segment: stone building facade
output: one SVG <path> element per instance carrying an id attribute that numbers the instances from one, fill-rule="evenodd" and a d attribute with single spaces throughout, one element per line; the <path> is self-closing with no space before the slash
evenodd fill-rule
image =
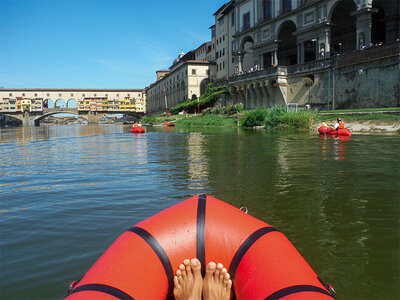
<path id="1" fill-rule="evenodd" d="M 241 102 L 248 108 L 289 104 L 310 105 L 319 108 L 343 108 L 350 107 L 399 106 L 399 43 L 400 33 L 399 2 L 383 0 L 233 0 L 225 3 L 214 13 L 215 24 L 210 27 L 211 39 L 185 57 L 178 64 L 171 67 L 168 74 L 148 88 L 148 112 L 156 113 L 165 110 L 165 97 L 163 89 L 165 85 L 169 108 L 188 98 L 201 95 L 203 87 L 210 81 L 230 86 L 230 93 L 222 98 L 220 105 L 229 105 Z M 190 71 L 194 65 L 205 67 L 204 71 L 210 73 L 197 74 L 196 83 Z M 385 93 L 377 92 L 384 87 Z"/>
<path id="2" fill-rule="evenodd" d="M 207 86 L 214 78 L 216 73 L 215 68 L 215 63 L 205 60 L 210 54 L 210 43 L 205 43 L 198 48 L 186 54 L 181 53 L 174 61 L 172 66 L 167 70 L 161 70 L 157 71 L 157 81 L 146 88 L 146 113 L 150 115 L 158 114 L 166 111 L 166 109 L 176 106 L 179 103 L 188 99 L 198 98 L 205 90 Z"/>
<path id="3" fill-rule="evenodd" d="M 222 106 L 240 102 L 249 108 L 294 103 L 301 105 L 310 104 L 321 107 L 334 104 L 338 107 L 350 107 L 399 106 L 398 81 L 400 22 L 398 1 L 370 0 L 233 0 L 223 5 L 215 14 L 215 41 L 220 42 L 225 34 L 227 43 L 218 45 L 226 48 L 227 56 L 216 55 L 216 61 L 218 68 L 216 81 L 230 86 L 230 93 L 222 100 Z M 386 96 L 369 92 L 372 88 L 376 90 L 384 86 Z M 357 80 L 351 80 L 348 73 L 355 73 Z M 387 79 L 377 87 L 378 78 Z M 358 56 L 363 64 L 353 64 Z M 219 67 L 225 63 L 229 67 L 225 71 Z M 357 101 L 363 92 L 364 101 Z M 373 64 L 368 61 L 368 55 L 373 59 Z M 344 57 L 352 57 L 352 61 L 347 59 Z M 389 56 L 382 54 L 391 52 Z M 217 53 L 222 51 L 216 48 Z"/>

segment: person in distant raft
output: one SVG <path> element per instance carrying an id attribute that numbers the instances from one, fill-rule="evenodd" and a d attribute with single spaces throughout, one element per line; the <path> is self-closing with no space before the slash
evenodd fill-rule
<path id="1" fill-rule="evenodd" d="M 344 121 L 343 123 L 340 117 L 338 118 L 337 119 L 337 123 L 333 126 L 331 125 L 332 130 L 344 129 Z"/>

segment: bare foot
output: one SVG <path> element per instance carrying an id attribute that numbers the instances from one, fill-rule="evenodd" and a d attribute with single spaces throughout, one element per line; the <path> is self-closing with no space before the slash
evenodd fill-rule
<path id="1" fill-rule="evenodd" d="M 202 291 L 203 283 L 203 279 L 201 273 L 201 264 L 199 260 L 194 257 L 190 262 L 189 259 L 185 259 L 183 263 L 179 267 L 174 278 L 174 291 L 173 291 L 175 299 L 180 300 L 201 300 Z"/>
<path id="2" fill-rule="evenodd" d="M 203 283 L 203 300 L 230 300 L 231 296 L 232 282 L 229 274 L 226 270 L 221 263 L 215 264 L 214 262 L 210 262 L 206 268 L 206 272 Z"/>

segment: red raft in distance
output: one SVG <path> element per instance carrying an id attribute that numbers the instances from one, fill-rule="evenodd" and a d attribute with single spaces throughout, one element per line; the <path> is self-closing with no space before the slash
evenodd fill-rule
<path id="1" fill-rule="evenodd" d="M 319 134 L 326 135 L 346 136 L 351 136 L 352 134 L 349 130 L 345 128 L 336 130 L 332 130 L 330 127 L 326 126 L 320 126 L 318 130 Z"/>
<path id="2" fill-rule="evenodd" d="M 141 127 L 133 127 L 135 128 L 131 128 L 130 131 L 132 133 L 145 133 L 145 129 Z"/>
<path id="3" fill-rule="evenodd" d="M 67 300 L 84 299 L 163 299 L 173 296 L 173 274 L 184 259 L 196 257 L 201 261 L 203 276 L 207 262 L 220 262 L 228 269 L 233 283 L 234 292 L 237 299 L 330 299 L 334 298 L 329 286 L 325 285 L 287 238 L 280 232 L 268 224 L 247 214 L 239 209 L 210 196 L 198 195 L 181 202 L 137 224 L 121 235 L 87 272 L 81 280 L 72 286 L 66 297 Z"/>

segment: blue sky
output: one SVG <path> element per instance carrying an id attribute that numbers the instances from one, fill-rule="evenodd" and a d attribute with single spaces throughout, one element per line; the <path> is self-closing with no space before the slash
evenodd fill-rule
<path id="1" fill-rule="evenodd" d="M 168 68 L 181 51 L 187 52 L 210 40 L 210 27 L 215 22 L 213 14 L 228 0 L 103 0 L 0 0 L 0 87 L 11 88 L 144 88 L 156 80 L 156 70 Z"/>

